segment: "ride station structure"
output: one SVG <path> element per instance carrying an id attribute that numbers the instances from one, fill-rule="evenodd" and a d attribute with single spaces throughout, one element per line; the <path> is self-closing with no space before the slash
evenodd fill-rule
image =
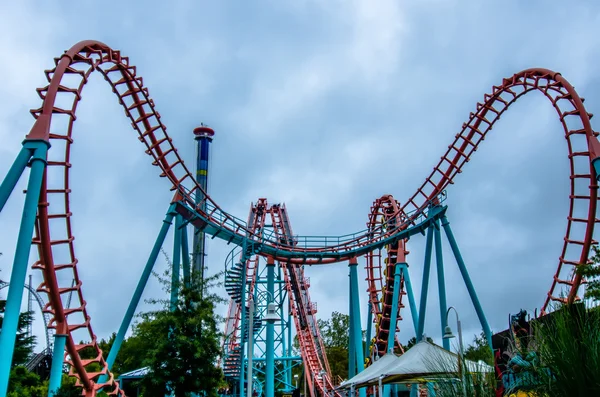
<path id="1" fill-rule="evenodd" d="M 397 340 L 402 310 L 408 301 L 416 335 L 422 338 L 428 299 L 427 293 L 434 251 L 443 334 L 446 317 L 445 264 L 441 247 L 444 232 L 488 341 L 492 346 L 490 329 L 449 222 L 446 192 L 500 117 L 520 97 L 534 90 L 542 93 L 553 105 L 565 134 L 570 171 L 569 208 L 566 233 L 555 273 L 540 311 L 546 312 L 553 301 L 574 302 L 583 279 L 574 270 L 588 259 L 597 218 L 597 181 L 600 170 L 600 144 L 582 100 L 568 81 L 558 73 L 544 69 L 528 69 L 506 78 L 479 102 L 435 167 L 415 193 L 401 203 L 388 194 L 374 201 L 363 231 L 340 236 L 310 236 L 293 234 L 287 210 L 284 204 L 270 204 L 263 198 L 252 204 L 246 222 L 225 211 L 208 195 L 208 152 L 214 131 L 204 125 L 195 131 L 199 152 L 196 176 L 189 170 L 174 145 L 146 87 L 127 57 L 99 41 L 82 41 L 55 59 L 55 66 L 46 72 L 48 85 L 37 89 L 43 105 L 31 111 L 35 120 L 21 150 L 0 186 L 0 212 L 26 169 L 30 168 L 0 340 L 0 397 L 5 397 L 32 244 L 38 253 L 31 267 L 41 271 L 44 281 L 35 289 L 49 298 L 43 309 L 50 317 L 49 326 L 54 332 L 50 395 L 60 384 L 64 360 L 86 396 L 95 396 L 101 389 L 112 395 L 125 395 L 110 371 L 169 229 L 174 221 L 173 286 L 179 285 L 180 271 L 186 281 L 193 271 L 204 272 L 205 236 L 221 239 L 237 247 L 227 256 L 225 283 L 231 300 L 227 314 L 221 366 L 236 396 L 252 392 L 249 369 L 256 373 L 260 392 L 273 397 L 275 380 L 291 388 L 291 368 L 301 360 L 307 375 L 310 397 L 343 394 L 336 390 L 316 320 L 316 305 L 310 298 L 305 266 L 325 266 L 340 262 L 348 262 L 350 330 L 350 378 L 378 358 L 401 347 Z M 82 91 L 92 71 L 101 73 L 112 88 L 152 162 L 170 182 L 173 196 L 107 360 L 102 357 L 87 309 L 77 269 L 80 265 L 76 253 L 70 201 L 71 146 L 74 141 L 73 127 Z M 422 236 L 426 239 L 421 295 L 418 302 L 412 291 L 407 250 L 409 239 Z M 358 258 L 366 257 L 368 289 L 366 299 L 359 292 Z M 362 343 L 362 325 L 359 301 L 368 300 L 366 350 Z M 189 264 L 187 227 L 194 227 L 193 265 Z M 299 340 L 300 357 L 292 356 L 292 330 Z M 92 360 L 79 356 L 83 349 L 97 352 Z M 50 170 L 60 173 L 62 178 L 47 178 Z M 71 308 L 64 304 L 68 295 L 74 296 Z M 248 344 L 256 349 L 245 355 Z"/>

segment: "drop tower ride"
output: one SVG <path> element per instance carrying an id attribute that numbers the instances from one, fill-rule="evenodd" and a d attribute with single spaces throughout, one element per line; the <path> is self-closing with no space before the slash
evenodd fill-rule
<path id="1" fill-rule="evenodd" d="M 197 152 L 196 173 L 195 178 L 206 194 L 208 194 L 208 181 L 209 161 L 210 145 L 215 134 L 213 129 L 201 123 L 201 126 L 194 129 L 193 131 L 197 145 Z M 204 265 L 206 253 L 205 250 L 205 232 L 197 228 L 194 228 L 192 262 L 192 273 L 204 279 Z M 206 205 L 201 194 L 196 194 L 196 206 L 202 203 L 201 210 L 204 211 Z"/>

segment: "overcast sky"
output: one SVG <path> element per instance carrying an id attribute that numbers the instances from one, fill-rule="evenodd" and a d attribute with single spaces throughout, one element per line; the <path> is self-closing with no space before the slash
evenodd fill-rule
<path id="1" fill-rule="evenodd" d="M 41 104 L 34 89 L 46 84 L 43 70 L 53 68 L 53 58 L 83 39 L 98 39 L 128 56 L 147 86 L 179 151 L 191 165 L 196 154 L 191 130 L 203 121 L 216 129 L 210 172 L 210 194 L 227 211 L 245 220 L 251 202 L 265 196 L 270 203 L 285 202 L 296 234 L 344 234 L 364 229 L 372 202 L 384 194 L 392 194 L 401 202 L 410 197 L 430 171 L 479 100 L 504 78 L 528 67 L 543 67 L 561 72 L 587 101 L 588 112 L 600 113 L 600 79 L 595 75 L 600 56 L 600 5 L 595 1 L 418 1 L 356 0 L 119 2 L 113 5 L 95 1 L 49 2 L 22 1 L 0 3 L 0 174 L 5 175 L 33 122 L 28 110 Z M 497 125 L 448 192 L 447 213 L 490 324 L 495 332 L 506 328 L 508 314 L 541 307 L 551 282 L 564 235 L 568 205 L 568 166 L 564 136 L 555 112 L 544 97 L 532 93 L 513 107 Z M 92 75 L 78 109 L 72 160 L 72 205 L 79 269 L 94 328 L 100 338 L 117 330 L 173 194 L 135 135 L 110 89 L 99 75 Z M 310 294 L 318 304 L 320 318 L 327 319 L 333 311 L 348 312 L 347 263 L 306 269 L 312 280 Z M 23 201 L 24 178 L 0 217 L 0 278 L 8 280 Z M 480 329 L 479 323 L 449 251 L 445 256 L 448 304 L 458 308 L 467 340 Z M 420 297 L 424 238 L 416 237 L 409 242 L 409 264 L 415 291 Z M 441 344 L 436 275 L 432 271 L 426 331 Z M 213 239 L 208 247 L 210 272 L 222 271 L 229 246 Z M 415 334 L 407 310 L 400 339 L 404 343 Z M 163 295 L 155 279 L 145 290 L 144 297 Z M 365 327 L 366 283 L 361 282 L 363 323 Z M 36 285 L 41 281 L 40 271 L 33 272 Z M 162 256 L 156 270 L 166 268 Z M 361 281 L 366 276 L 361 260 Z"/>

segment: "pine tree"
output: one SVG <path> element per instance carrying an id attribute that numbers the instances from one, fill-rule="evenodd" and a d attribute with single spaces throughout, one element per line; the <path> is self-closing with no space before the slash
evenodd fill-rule
<path id="1" fill-rule="evenodd" d="M 33 319 L 33 312 L 24 312 L 19 315 L 18 328 L 15 344 L 12 366 L 22 365 L 26 364 L 32 353 L 35 346 L 35 336 L 28 335 L 27 330 Z M 6 300 L 0 300 L 0 330 L 2 329 L 3 317 L 6 305 Z"/>

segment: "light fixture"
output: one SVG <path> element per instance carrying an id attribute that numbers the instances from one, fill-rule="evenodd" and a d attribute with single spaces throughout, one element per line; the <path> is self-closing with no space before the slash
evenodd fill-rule
<path id="1" fill-rule="evenodd" d="M 448 339 L 455 338 L 455 336 L 452 332 L 452 330 L 450 326 L 446 326 L 445 329 L 443 337 L 443 339 Z"/>
<path id="2" fill-rule="evenodd" d="M 268 321 L 266 322 L 273 321 L 279 321 L 280 319 L 276 312 L 277 310 L 277 305 L 274 303 L 269 303 L 267 307 L 267 311 L 266 315 L 261 319 L 264 321 Z"/>

